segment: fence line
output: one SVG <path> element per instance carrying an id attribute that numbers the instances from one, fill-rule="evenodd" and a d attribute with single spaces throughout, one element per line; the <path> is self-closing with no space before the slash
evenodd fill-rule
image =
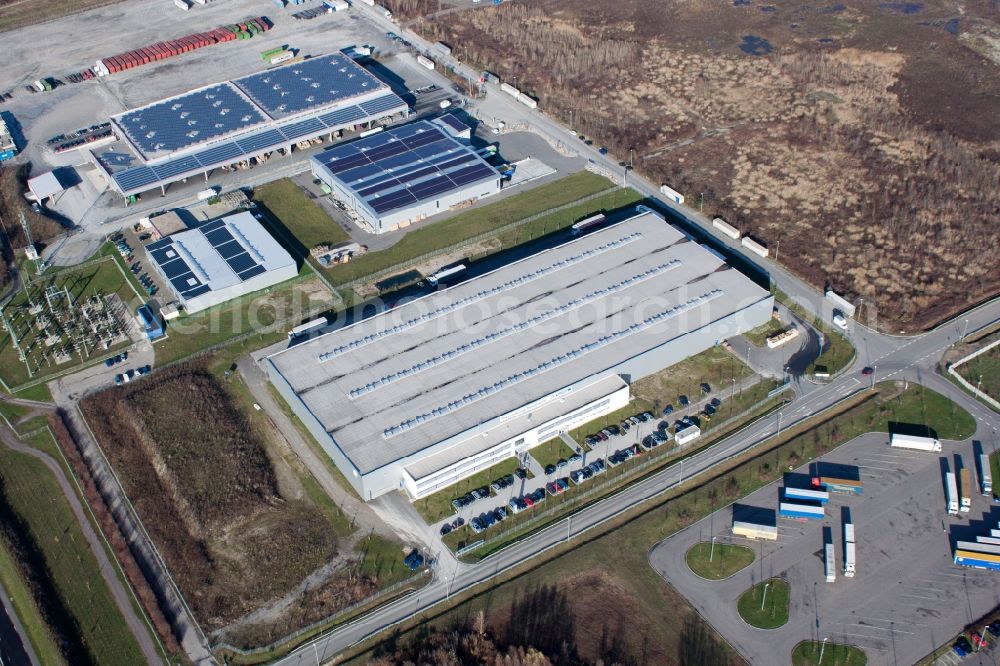
<path id="1" fill-rule="evenodd" d="M 575 495 L 569 504 L 584 500 L 626 479 L 626 484 L 635 483 L 634 479 L 628 481 L 628 476 L 632 476 L 656 464 L 670 463 L 669 460 L 659 457 L 650 457 L 645 460 L 632 465 L 629 473 L 614 477 L 607 477 L 601 483 L 594 485 Z M 558 507 L 554 507 L 546 512 L 540 512 L 512 529 L 521 530 L 530 527 L 546 519 L 551 520 L 554 513 L 567 505 L 561 503 Z M 463 555 L 476 550 L 484 546 L 506 540 L 504 532 L 495 536 L 480 540 L 465 547 L 455 555 Z M 769 396 L 762 399 L 741 412 L 720 423 L 719 427 L 724 427 L 772 401 L 774 396 Z M 756 385 L 759 380 L 750 386 Z"/>
<path id="2" fill-rule="evenodd" d="M 335 623 L 337 619 L 379 600 L 399 590 L 430 578 L 429 570 L 425 569 L 422 573 L 398 582 L 377 592 L 377 593 L 343 608 L 330 615 L 264 646 L 246 649 L 237 647 L 225 642 L 210 646 L 213 651 L 224 650 L 246 656 L 270 653 L 318 629 L 322 630 L 325 625 Z"/>
<path id="3" fill-rule="evenodd" d="M 974 386 L 958 373 L 956 369 L 965 363 L 992 349 L 1000 344 L 1000 337 L 998 339 L 969 354 L 948 366 L 948 373 L 954 377 L 962 386 L 972 393 L 976 398 L 984 400 L 995 409 L 1000 410 L 1000 403 L 987 393 Z"/>

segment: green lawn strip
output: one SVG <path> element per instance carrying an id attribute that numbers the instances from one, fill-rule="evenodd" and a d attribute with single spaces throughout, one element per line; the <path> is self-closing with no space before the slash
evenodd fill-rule
<path id="1" fill-rule="evenodd" d="M 996 399 L 1000 398 L 1000 344 L 961 365 L 955 370 L 974 387 L 978 387 L 980 391 Z"/>
<path id="2" fill-rule="evenodd" d="M 99 251 L 98 256 L 110 257 L 121 269 L 121 273 L 125 275 L 125 279 L 134 291 L 140 295 L 139 297 L 145 300 L 147 292 L 145 288 L 139 281 L 137 276 L 131 272 L 128 265 L 114 243 L 108 242 L 103 245 Z M 136 294 L 129 292 L 126 302 L 131 303 Z"/>
<path id="3" fill-rule="evenodd" d="M 762 446 L 712 468 L 709 472 L 649 502 L 633 507 L 580 540 L 559 546 L 465 595 L 457 595 L 453 601 L 438 606 L 399 627 L 391 640 L 406 640 L 418 636 L 425 622 L 441 628 L 474 617 L 481 610 L 505 619 L 506 609 L 522 592 L 542 584 L 565 581 L 585 571 L 606 571 L 617 579 L 637 602 L 637 616 L 645 618 L 641 631 L 622 631 L 620 636 L 624 645 L 644 654 L 658 645 L 667 650 L 676 647 L 688 602 L 649 567 L 646 554 L 656 544 L 725 504 L 739 499 L 780 478 L 789 465 L 795 466 L 824 454 L 847 440 L 841 434 L 874 416 L 881 404 L 902 409 L 915 399 L 906 394 L 897 401 L 893 395 L 894 383 L 877 384 L 878 391 L 854 396 L 829 411 L 785 431 Z M 363 663 L 384 638 L 365 641 L 344 656 L 352 663 Z"/>
<path id="4" fill-rule="evenodd" d="M 2 414 L 12 426 L 21 418 L 25 416 L 31 412 L 33 408 L 29 407 L 0 401 L 0 414 Z"/>
<path id="5" fill-rule="evenodd" d="M 403 562 L 407 553 L 398 542 L 390 541 L 376 534 L 371 534 L 358 542 L 357 549 L 362 556 L 357 565 L 360 574 L 369 576 L 379 581 L 379 587 L 384 588 L 404 580 L 415 574 Z"/>
<path id="6" fill-rule="evenodd" d="M 78 621 L 82 640 L 97 664 L 135 664 L 143 661 L 143 656 L 101 577 L 96 560 L 91 552 L 76 520 L 55 479 L 40 461 L 5 448 L 0 448 L 0 471 L 12 509 L 26 522 L 45 559 L 44 563 L 64 604 Z"/>
<path id="7" fill-rule="evenodd" d="M 535 447 L 530 450 L 530 454 L 543 468 L 550 464 L 556 464 L 559 459 L 566 460 L 575 453 L 561 438 L 554 438 Z"/>
<path id="8" fill-rule="evenodd" d="M 785 330 L 786 326 L 777 319 L 771 318 L 764 324 L 744 333 L 743 336 L 754 345 L 758 347 L 765 347 L 767 338 Z"/>
<path id="9" fill-rule="evenodd" d="M 14 397 L 25 399 L 51 403 L 53 399 L 46 383 L 40 383 L 33 386 L 22 389 L 15 393 Z"/>
<path id="10" fill-rule="evenodd" d="M 863 650 L 855 646 L 826 642 L 825 645 L 818 641 L 801 641 L 793 650 L 791 656 L 793 666 L 867 666 L 867 658 Z M 819 660 L 822 652 L 822 661 Z"/>
<path id="11" fill-rule="evenodd" d="M 749 566 L 755 559 L 754 552 L 749 548 L 740 545 L 700 542 L 690 548 L 686 555 L 686 561 L 690 569 L 698 576 L 712 580 L 722 580 Z"/>
<path id="12" fill-rule="evenodd" d="M 21 575 L 11 553 L 8 549 L 4 539 L 0 538 L 0 580 L 7 595 L 8 601 L 12 606 L 25 631 L 28 640 L 42 664 L 65 664 L 63 657 L 49 630 L 47 625 L 32 594 Z"/>
<path id="13" fill-rule="evenodd" d="M 420 256 L 435 252 L 541 212 L 567 204 L 613 186 L 606 178 L 584 171 L 551 183 L 529 190 L 494 203 L 456 214 L 452 217 L 411 230 L 395 244 L 387 249 L 368 253 L 346 264 L 322 270 L 333 285 L 340 285 L 404 263 Z M 585 205 L 589 210 L 600 209 L 601 203 L 597 199 Z M 622 201 L 626 201 L 626 195 L 619 195 Z"/>
<path id="14" fill-rule="evenodd" d="M 773 578 L 755 585 L 741 595 L 737 603 L 737 609 L 742 619 L 752 626 L 763 629 L 774 629 L 787 623 L 789 615 L 789 607 L 790 585 L 786 580 L 779 578 Z"/>
<path id="15" fill-rule="evenodd" d="M 733 379 L 736 383 L 753 375 L 753 370 L 738 358 L 719 346 L 715 346 L 658 372 L 633 382 L 631 390 L 633 394 L 642 398 L 650 405 L 656 416 L 660 416 L 663 408 L 670 403 L 676 410 L 680 409 L 679 396 L 684 395 L 692 402 L 700 401 L 704 398 L 700 385 L 708 382 L 713 393 L 721 393 L 723 397 L 732 395 Z"/>
<path id="16" fill-rule="evenodd" d="M 275 401 L 290 420 L 309 446 L 337 483 L 346 491 L 359 500 L 361 499 L 357 492 L 342 473 L 305 425 L 287 403 L 282 395 L 268 382 L 267 387 Z"/>
<path id="17" fill-rule="evenodd" d="M 317 299 L 306 299 L 304 294 L 295 288 L 304 281 L 300 276 L 267 289 L 249 294 L 191 315 L 183 316 L 168 322 L 166 338 L 155 343 L 157 365 L 161 365 L 186 358 L 206 348 L 256 330 L 265 329 L 282 320 L 289 319 L 289 329 L 312 308 L 324 306 L 324 302 Z M 283 339 L 286 335 L 286 330 L 266 330 L 258 335 L 251 336 L 253 349 L 258 349 Z M 325 304 L 332 306 L 334 302 L 331 294 Z M 322 293 L 328 293 L 324 288 Z"/>
<path id="18" fill-rule="evenodd" d="M 519 466 L 517 458 L 509 458 L 481 471 L 446 488 L 433 494 L 413 502 L 413 506 L 429 525 L 455 513 L 452 503 L 453 500 L 476 488 L 483 486 L 489 487 L 490 483 L 498 478 L 511 473 Z"/>
<path id="19" fill-rule="evenodd" d="M 815 361 L 814 366 L 825 367 L 831 375 L 835 375 L 847 366 L 855 356 L 855 351 L 850 340 L 840 333 L 836 332 L 823 321 L 808 313 L 780 289 L 774 288 L 773 292 L 776 300 L 782 303 L 802 319 L 823 333 L 826 344 L 826 348 Z"/>
<path id="20" fill-rule="evenodd" d="M 272 217 L 303 246 L 295 249 L 299 257 L 305 257 L 313 247 L 324 244 L 333 245 L 341 243 L 349 239 L 348 235 L 305 191 L 289 178 L 284 178 L 256 188 L 253 194 L 254 199 L 270 213 Z"/>

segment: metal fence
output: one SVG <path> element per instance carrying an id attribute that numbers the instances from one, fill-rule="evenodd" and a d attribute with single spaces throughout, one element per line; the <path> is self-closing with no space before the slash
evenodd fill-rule
<path id="1" fill-rule="evenodd" d="M 289 650 L 310 634 L 323 631 L 336 624 L 337 620 L 367 606 L 377 606 L 381 600 L 406 587 L 413 587 L 414 591 L 427 584 L 433 576 L 429 568 L 416 575 L 396 583 L 381 590 L 375 594 L 339 610 L 335 613 L 302 628 L 267 645 L 249 649 L 239 648 L 224 642 L 212 645 L 213 652 L 224 650 L 244 656 L 266 654 L 283 649 Z"/>
<path id="2" fill-rule="evenodd" d="M 595 495 L 600 494 L 609 488 L 626 482 L 622 489 L 639 479 L 633 477 L 644 470 L 670 462 L 670 460 L 660 456 L 651 456 L 647 455 L 643 461 L 632 458 L 636 463 L 625 462 L 620 464 L 627 467 L 627 471 L 617 475 L 605 477 L 603 481 L 591 486 L 585 490 L 575 493 L 572 500 L 536 514 L 527 520 L 512 528 L 512 531 L 529 531 L 532 526 L 552 521 L 556 513 L 569 507 L 571 511 L 574 506 Z M 502 532 L 494 536 L 469 544 L 455 554 L 459 556 L 467 554 L 493 543 L 504 542 L 509 539 L 509 533 Z M 768 396 L 719 424 L 720 430 L 771 402 L 774 396 Z M 768 415 L 764 414 L 747 424 L 748 425 Z M 679 459 L 681 463 L 686 455 Z"/>

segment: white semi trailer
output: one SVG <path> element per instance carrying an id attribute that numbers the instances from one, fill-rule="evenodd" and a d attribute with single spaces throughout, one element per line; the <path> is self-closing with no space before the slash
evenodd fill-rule
<path id="1" fill-rule="evenodd" d="M 929 452 L 940 452 L 942 448 L 940 440 L 934 438 L 892 433 L 890 436 L 890 446 L 893 448 L 908 449 Z"/>

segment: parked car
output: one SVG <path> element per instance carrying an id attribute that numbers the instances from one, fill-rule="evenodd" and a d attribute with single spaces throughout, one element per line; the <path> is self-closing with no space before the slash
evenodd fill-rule
<path id="1" fill-rule="evenodd" d="M 515 469 L 514 474 L 519 479 L 523 480 L 527 478 L 527 472 L 524 468 L 520 468 Z"/>
<path id="2" fill-rule="evenodd" d="M 546 475 L 550 475 L 555 473 L 557 469 L 555 465 L 550 463 L 544 467 L 544 471 Z"/>
<path id="3" fill-rule="evenodd" d="M 578 454 L 573 454 L 568 460 L 568 462 L 572 464 L 578 462 L 582 460 L 582 456 Z"/>
<path id="4" fill-rule="evenodd" d="M 650 411 L 646 411 L 639 415 L 640 419 L 644 422 L 650 421 L 654 419 L 654 415 Z"/>
<path id="5" fill-rule="evenodd" d="M 569 482 L 567 477 L 563 477 L 555 481 L 563 491 L 567 490 L 569 487 Z"/>
<path id="6" fill-rule="evenodd" d="M 668 404 L 663 410 L 661 415 L 666 416 L 670 414 L 674 411 L 674 408 L 672 404 Z"/>
<path id="7" fill-rule="evenodd" d="M 968 651 L 958 642 L 957 642 L 952 645 L 952 650 L 958 657 L 963 658 L 968 655 Z"/>
<path id="8" fill-rule="evenodd" d="M 452 529 L 457 529 L 464 525 L 465 523 L 464 519 L 460 517 L 458 517 L 451 523 Z"/>
<path id="9" fill-rule="evenodd" d="M 622 420 L 618 427 L 623 434 L 629 431 L 631 427 L 631 423 L 627 420 Z"/>
<path id="10" fill-rule="evenodd" d="M 971 643 L 974 649 L 980 650 L 986 647 L 986 642 L 982 635 L 978 632 L 972 632 L 969 636 L 971 640 Z"/>
<path id="11" fill-rule="evenodd" d="M 721 399 L 717 397 L 715 397 L 711 399 L 710 404 L 714 407 L 718 408 L 721 404 Z"/>
<path id="12" fill-rule="evenodd" d="M 704 382 L 700 384 L 701 391 L 705 394 L 707 394 L 711 392 L 711 387 L 709 383 L 705 382 Z"/>
<path id="13" fill-rule="evenodd" d="M 529 508 L 533 507 L 535 503 L 532 495 L 527 495 L 522 499 L 525 504 L 527 508 Z"/>
<path id="14" fill-rule="evenodd" d="M 995 621 L 986 626 L 988 634 L 989 633 L 995 637 L 1000 637 L 1000 621 Z"/>
<path id="15" fill-rule="evenodd" d="M 687 407 L 689 404 L 689 400 L 687 396 L 685 395 L 681 395 L 678 399 L 679 404 L 683 407 Z"/>
<path id="16" fill-rule="evenodd" d="M 627 420 L 633 425 L 638 425 L 643 421 L 637 416 L 632 416 Z"/>
<path id="17" fill-rule="evenodd" d="M 485 529 L 483 525 L 478 518 L 474 518 L 470 521 L 469 525 L 472 530 L 475 534 L 479 534 Z"/>
<path id="18" fill-rule="evenodd" d="M 968 639 L 964 635 L 958 637 L 955 644 L 959 646 L 967 653 L 972 652 L 972 646 Z"/>
<path id="19" fill-rule="evenodd" d="M 568 466 L 569 462 L 565 459 L 561 458 L 556 462 L 556 465 L 557 469 L 562 469 Z"/>
<path id="20" fill-rule="evenodd" d="M 412 570 L 415 570 L 424 564 L 424 558 L 417 549 L 413 549 L 404 559 L 404 564 Z"/>
<path id="21" fill-rule="evenodd" d="M 608 441 L 609 437 L 607 433 L 603 430 L 596 434 L 596 436 L 602 441 Z"/>
<path id="22" fill-rule="evenodd" d="M 498 521 L 502 521 L 506 519 L 508 515 L 506 510 L 502 507 L 498 507 L 494 512 L 496 516 Z"/>
<path id="23" fill-rule="evenodd" d="M 488 488 L 484 486 L 470 491 L 475 499 L 482 499 L 486 498 L 490 496 L 490 492 Z"/>
<path id="24" fill-rule="evenodd" d="M 450 523 L 446 523 L 440 528 L 440 532 L 441 536 L 444 536 L 448 534 L 452 531 L 452 527 Z"/>

